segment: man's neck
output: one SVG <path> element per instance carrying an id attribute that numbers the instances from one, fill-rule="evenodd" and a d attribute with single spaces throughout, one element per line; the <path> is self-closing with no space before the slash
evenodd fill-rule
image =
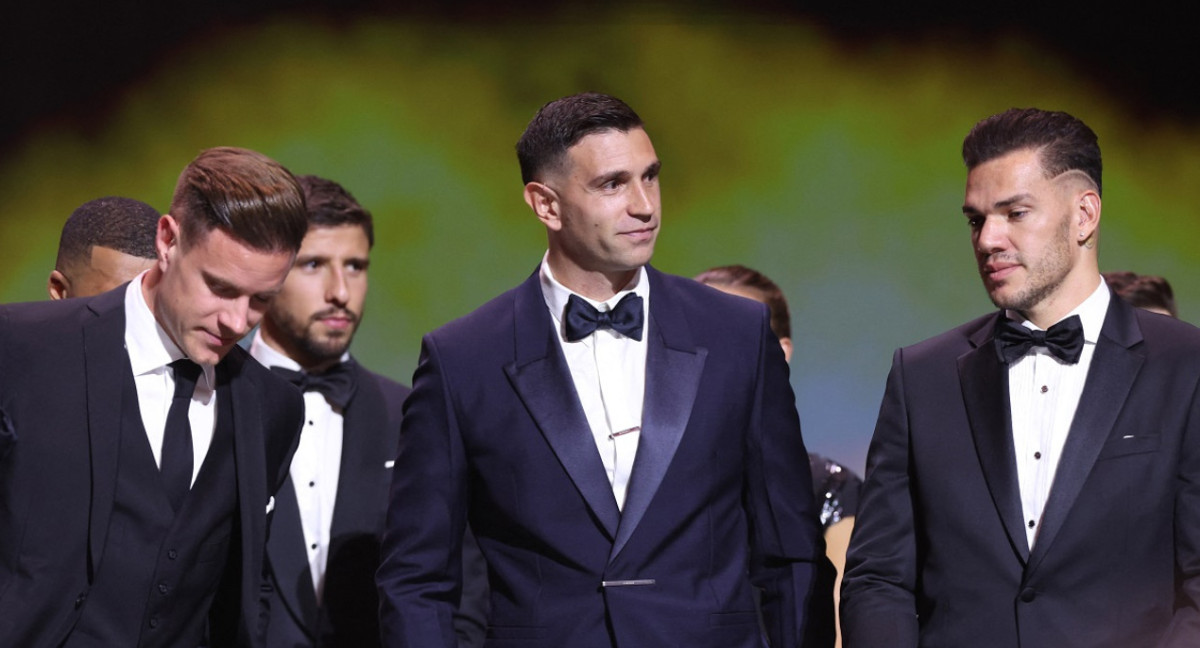
<path id="1" fill-rule="evenodd" d="M 555 280 L 572 292 L 596 301 L 606 301 L 628 286 L 641 268 L 611 272 L 591 271 L 584 270 L 575 265 L 558 258 L 552 253 L 546 258 Z"/>

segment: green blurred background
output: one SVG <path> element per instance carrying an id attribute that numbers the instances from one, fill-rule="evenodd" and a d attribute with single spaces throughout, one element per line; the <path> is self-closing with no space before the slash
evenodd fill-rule
<path id="1" fill-rule="evenodd" d="M 260 10 L 145 15 L 119 2 L 117 15 L 85 14 L 61 22 L 29 8 L 20 25 L 70 37 L 71 43 L 5 50 L 6 66 L 23 74 L 9 89 L 0 157 L 0 302 L 43 299 L 61 224 L 77 205 L 103 195 L 135 196 L 165 211 L 177 172 L 204 147 L 234 145 L 261 150 L 297 172 L 319 174 L 343 183 L 377 218 L 366 319 L 353 349 L 366 366 L 407 382 L 415 365 L 421 335 L 520 282 L 537 265 L 545 246 L 544 233 L 523 202 L 513 145 L 535 110 L 547 100 L 587 89 L 616 94 L 642 114 L 663 164 L 664 226 L 654 264 L 663 271 L 691 276 L 713 265 L 745 263 L 775 278 L 790 299 L 797 345 L 792 377 L 808 445 L 861 471 L 892 351 L 991 309 L 976 274 L 961 206 L 964 171 L 958 154 L 962 137 L 976 120 L 1011 107 L 1030 105 L 1073 112 L 1099 132 L 1106 161 L 1101 267 L 1165 275 L 1174 285 L 1184 320 L 1200 318 L 1196 164 L 1200 149 L 1195 111 L 1168 95 L 1139 97 L 1136 69 L 1115 77 L 1057 45 L 1045 22 L 1024 31 L 1018 19 L 992 31 L 971 16 L 870 24 L 861 33 L 851 15 L 822 16 L 768 4 L 744 10 L 717 3 L 695 9 L 658 4 L 449 12 L 273 3 Z M 109 66 L 93 73 L 95 57 Z"/>

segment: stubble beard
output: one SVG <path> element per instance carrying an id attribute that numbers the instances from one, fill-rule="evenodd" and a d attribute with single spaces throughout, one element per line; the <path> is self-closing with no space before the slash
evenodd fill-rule
<path id="1" fill-rule="evenodd" d="M 989 293 L 989 297 L 998 308 L 1012 310 L 1025 314 L 1044 301 L 1062 286 L 1071 268 L 1070 249 L 1070 228 L 1068 219 L 1064 218 L 1059 228 L 1053 245 L 1048 247 L 1042 256 L 1031 265 L 1023 264 L 1019 255 L 1014 260 L 1022 265 L 1028 275 L 1024 286 L 1014 294 L 1006 297 L 1000 294 L 999 290 L 994 290 Z"/>
<path id="2" fill-rule="evenodd" d="M 361 319 L 361 314 L 356 314 L 344 309 L 328 309 L 310 316 L 305 323 L 287 313 L 273 313 L 273 319 L 282 335 L 286 336 L 291 346 L 304 357 L 308 364 L 315 365 L 337 360 L 348 350 Z M 320 337 L 315 331 L 318 320 L 332 314 L 348 314 L 352 319 L 352 325 L 343 335 Z"/>

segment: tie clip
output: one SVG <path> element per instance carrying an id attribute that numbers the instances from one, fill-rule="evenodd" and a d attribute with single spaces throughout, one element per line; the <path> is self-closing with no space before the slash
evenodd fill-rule
<path id="1" fill-rule="evenodd" d="M 614 438 L 630 433 L 640 431 L 641 427 L 639 426 L 634 426 L 629 428 L 615 432 L 611 433 L 609 437 Z"/>
<path id="2" fill-rule="evenodd" d="M 643 586 L 656 585 L 656 579 L 636 579 L 634 580 L 605 580 L 601 582 L 602 587 L 614 587 L 637 586 Z"/>

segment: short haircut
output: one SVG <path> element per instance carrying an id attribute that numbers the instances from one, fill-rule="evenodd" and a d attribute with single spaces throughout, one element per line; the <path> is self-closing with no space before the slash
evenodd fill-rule
<path id="1" fill-rule="evenodd" d="M 565 161 L 568 150 L 587 135 L 608 130 L 628 131 L 645 126 L 640 117 L 627 105 L 615 97 L 598 93 L 581 93 L 556 100 L 546 104 L 534 116 L 516 145 L 523 183 L 527 184 L 540 178 L 545 171 L 554 168 L 561 168 Z"/>
<path id="2" fill-rule="evenodd" d="M 61 234 L 55 268 L 64 273 L 69 266 L 85 263 L 90 259 L 92 248 L 96 246 L 110 248 L 128 255 L 148 259 L 156 259 L 155 237 L 160 213 L 153 207 L 143 202 L 129 198 L 110 196 L 89 201 L 75 209 L 64 224 Z"/>
<path id="3" fill-rule="evenodd" d="M 1007 111 L 984 119 L 974 126 L 963 142 L 963 158 L 968 170 L 1017 150 L 1034 149 L 1039 151 L 1041 163 L 1048 179 L 1070 170 L 1080 170 L 1094 182 L 1099 195 L 1102 191 L 1102 166 L 1101 153 L 1096 134 L 1080 120 L 1065 112 L 1046 111 L 1033 108 L 1021 109 L 1014 108 Z"/>
<path id="4" fill-rule="evenodd" d="M 181 226 L 183 248 L 202 240 L 207 233 L 218 227 L 237 240 L 253 249 L 265 252 L 297 252 L 307 230 L 307 218 L 302 191 L 291 173 L 277 162 L 258 152 L 234 147 L 218 147 L 205 150 L 184 169 L 178 180 L 171 204 L 170 213 Z"/>
<path id="5" fill-rule="evenodd" d="M 696 276 L 695 280 L 710 286 L 725 286 L 750 289 L 761 295 L 761 300 L 767 305 L 770 312 L 770 326 L 777 338 L 791 338 L 791 321 L 787 301 L 778 285 L 762 273 L 742 265 L 730 265 L 711 268 Z"/>
<path id="6" fill-rule="evenodd" d="M 372 215 L 362 207 L 350 193 L 339 184 L 333 181 L 313 175 L 303 175 L 295 177 L 303 191 L 307 210 L 309 227 L 334 227 L 348 225 L 360 226 L 367 236 L 370 247 L 374 244 Z"/>
<path id="7" fill-rule="evenodd" d="M 1143 275 L 1128 271 L 1102 272 L 1105 280 L 1115 293 L 1135 307 L 1142 308 L 1156 308 L 1166 311 L 1173 317 L 1178 318 L 1178 312 L 1172 288 L 1167 280 L 1159 276 Z"/>

